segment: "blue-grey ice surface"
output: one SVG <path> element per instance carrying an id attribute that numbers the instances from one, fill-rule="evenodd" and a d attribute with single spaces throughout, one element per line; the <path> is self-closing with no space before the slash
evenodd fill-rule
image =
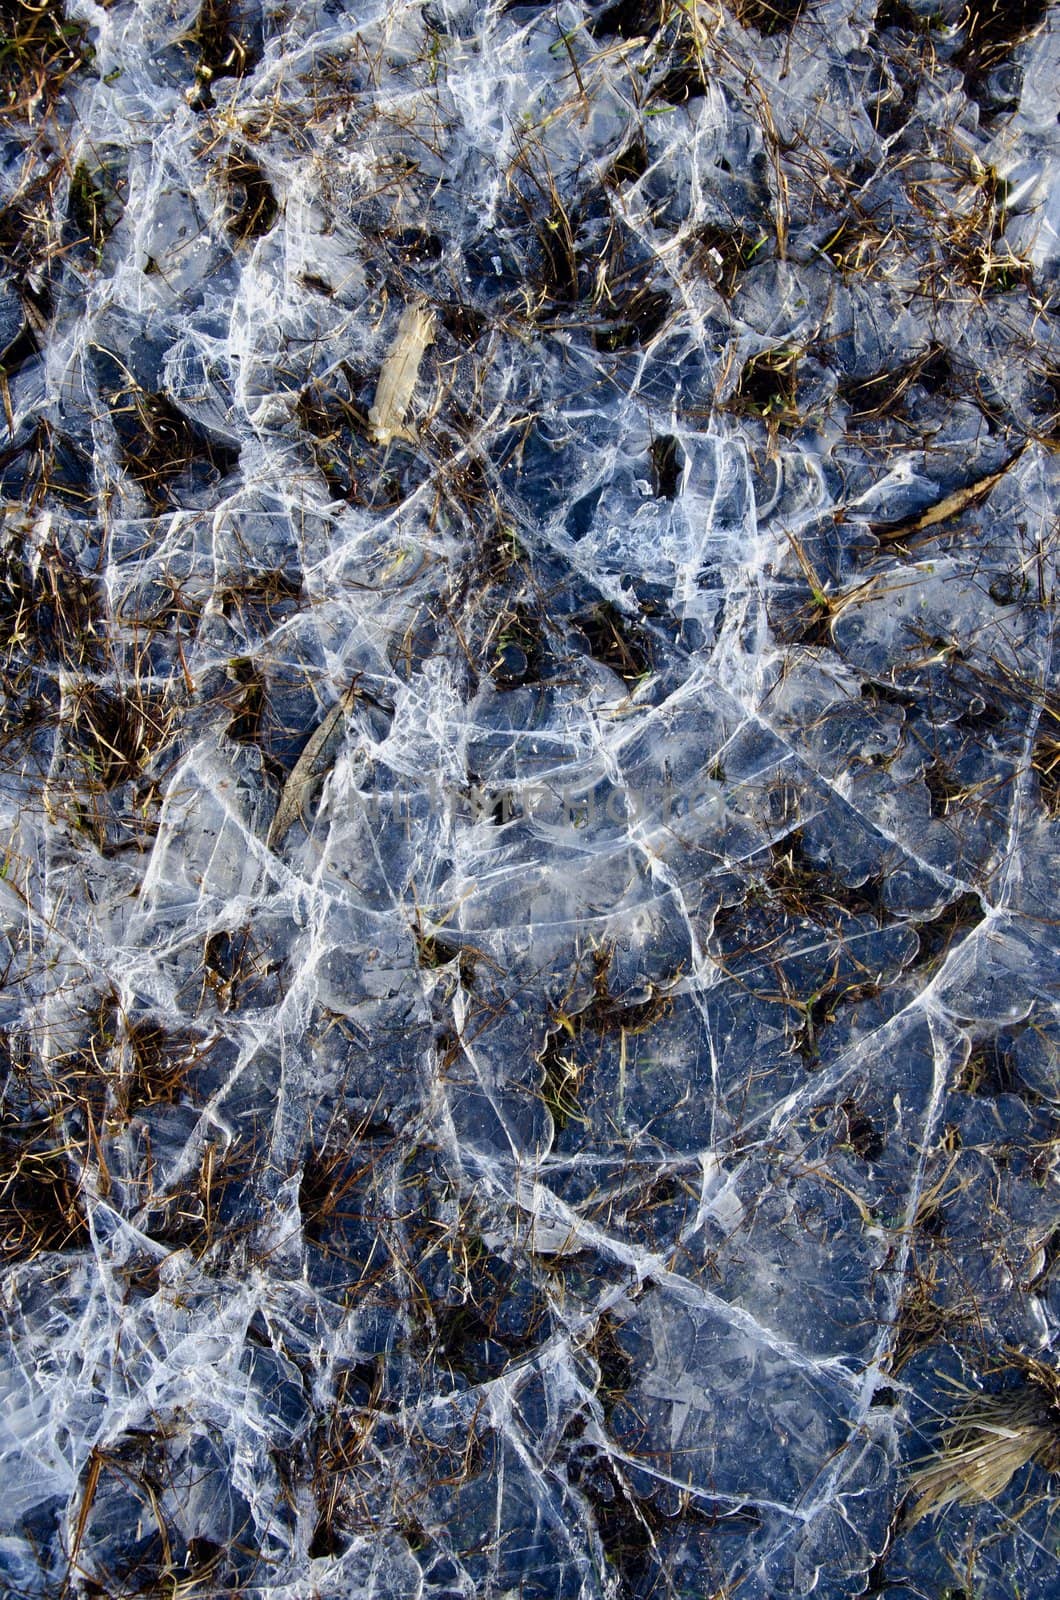
<path id="1" fill-rule="evenodd" d="M 934 0 L 620 0 L 616 3 L 66 0 L 91 49 L 54 96 L 23 97 L 2 123 L 0 335 L 7 349 L 0 594 L 3 1024 L 0 1589 L 5 1595 L 537 1600 L 887 1595 L 1000 1599 L 1057 1592 L 1058 1525 L 1047 1451 L 989 1496 L 915 1519 L 916 1471 L 969 1393 L 1027 1386 L 1028 1360 L 1052 1370 L 1060 1306 L 1056 1142 L 1060 736 L 1056 633 L 1060 320 L 1060 6 Z M 423 299 L 437 320 L 401 438 L 373 444 L 366 417 L 404 305 Z M 346 696 L 304 796 L 298 752 Z M 293 773 L 302 816 L 269 845 L 271 819 Z"/>

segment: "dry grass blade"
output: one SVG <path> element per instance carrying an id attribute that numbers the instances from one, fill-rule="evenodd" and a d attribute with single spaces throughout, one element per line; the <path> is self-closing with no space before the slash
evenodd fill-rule
<path id="1" fill-rule="evenodd" d="M 405 417 L 411 403 L 424 353 L 435 337 L 435 321 L 432 313 L 424 303 L 418 301 L 407 304 L 401 316 L 394 341 L 385 359 L 379 378 L 374 401 L 369 414 L 370 436 L 376 443 L 386 445 L 402 433 Z"/>
<path id="2" fill-rule="evenodd" d="M 86 28 L 83 22 L 68 20 L 63 0 L 40 0 L 36 5 L 24 0 L 0 0 L 0 119 L 28 115 L 54 101 L 67 77 L 91 57 L 92 51 L 85 41 Z"/>
<path id="3" fill-rule="evenodd" d="M 141 774 L 152 754 L 164 744 L 177 713 L 174 705 L 167 706 L 164 695 L 150 693 L 135 681 L 126 688 L 118 686 L 112 691 L 90 682 L 72 682 L 66 701 L 66 720 L 83 778 L 94 789 L 112 790 Z"/>
<path id="4" fill-rule="evenodd" d="M 268 849 L 274 849 L 281 842 L 294 822 L 302 813 L 307 802 L 324 776 L 340 735 L 345 714 L 357 693 L 355 681 L 348 689 L 311 735 L 289 775 L 282 791 L 275 815 L 267 836 Z"/>
<path id="5" fill-rule="evenodd" d="M 86 1238 L 86 1224 L 79 1195 L 77 1172 L 64 1147 L 40 1124 L 23 1129 L 6 1117 L 0 1123 L 0 1262 L 29 1261 L 42 1253 L 82 1247 Z"/>
<path id="6" fill-rule="evenodd" d="M 1022 452 L 1022 447 L 999 470 L 957 490 L 941 499 L 914 519 L 898 526 L 884 527 L 874 526 L 874 532 L 881 541 L 894 542 L 933 528 L 960 514 L 983 499 L 1000 483 Z"/>
<path id="7" fill-rule="evenodd" d="M 1017 1359 L 1024 1380 L 1019 1387 L 994 1394 L 973 1395 L 942 1432 L 937 1454 L 916 1468 L 910 1480 L 915 1499 L 909 1519 L 909 1526 L 952 1505 L 972 1506 L 992 1501 L 1002 1494 L 1018 1471 L 1033 1462 L 1050 1472 L 1060 1471 L 1060 1379 L 1049 1366 L 1024 1356 Z"/>

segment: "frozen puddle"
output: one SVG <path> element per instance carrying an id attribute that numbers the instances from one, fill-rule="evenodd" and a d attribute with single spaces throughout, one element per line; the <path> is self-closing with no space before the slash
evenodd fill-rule
<path id="1" fill-rule="evenodd" d="M 5 20 L 0 234 L 2 783 L 0 1590 L 15 1597 L 247 1596 L 389 1600 L 592 1600 L 1045 1594 L 1057 1581 L 1057 914 L 1060 724 L 1055 637 L 1060 404 L 1060 7 L 943 0 L 371 5 L 72 1 Z"/>

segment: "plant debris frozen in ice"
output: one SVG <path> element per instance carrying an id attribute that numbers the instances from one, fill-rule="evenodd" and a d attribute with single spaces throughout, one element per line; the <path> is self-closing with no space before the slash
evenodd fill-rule
<path id="1" fill-rule="evenodd" d="M 0 631 L 4 964 L 0 1122 L 2 1588 L 15 1595 L 275 1594 L 636 1600 L 645 1596 L 1044 1592 L 1056 1579 L 1057 935 L 1060 721 L 1055 639 L 1060 411 L 1060 13 L 1055 5 L 856 0 L 338 5 L 11 0 L 3 15 L 0 231 Z"/>

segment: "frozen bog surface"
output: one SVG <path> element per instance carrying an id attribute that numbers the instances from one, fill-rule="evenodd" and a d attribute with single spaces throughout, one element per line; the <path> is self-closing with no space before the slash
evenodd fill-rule
<path id="1" fill-rule="evenodd" d="M 159 1595 L 574 1600 L 1046 1594 L 1057 1584 L 1060 1387 L 1056 1364 L 1060 716 L 1056 632 L 1060 410 L 1060 7 L 886 0 L 366 4 L 54 0 L 9 8 L 0 118 L 0 501 L 0 941 L 0 1592 L 18 1597 Z"/>

